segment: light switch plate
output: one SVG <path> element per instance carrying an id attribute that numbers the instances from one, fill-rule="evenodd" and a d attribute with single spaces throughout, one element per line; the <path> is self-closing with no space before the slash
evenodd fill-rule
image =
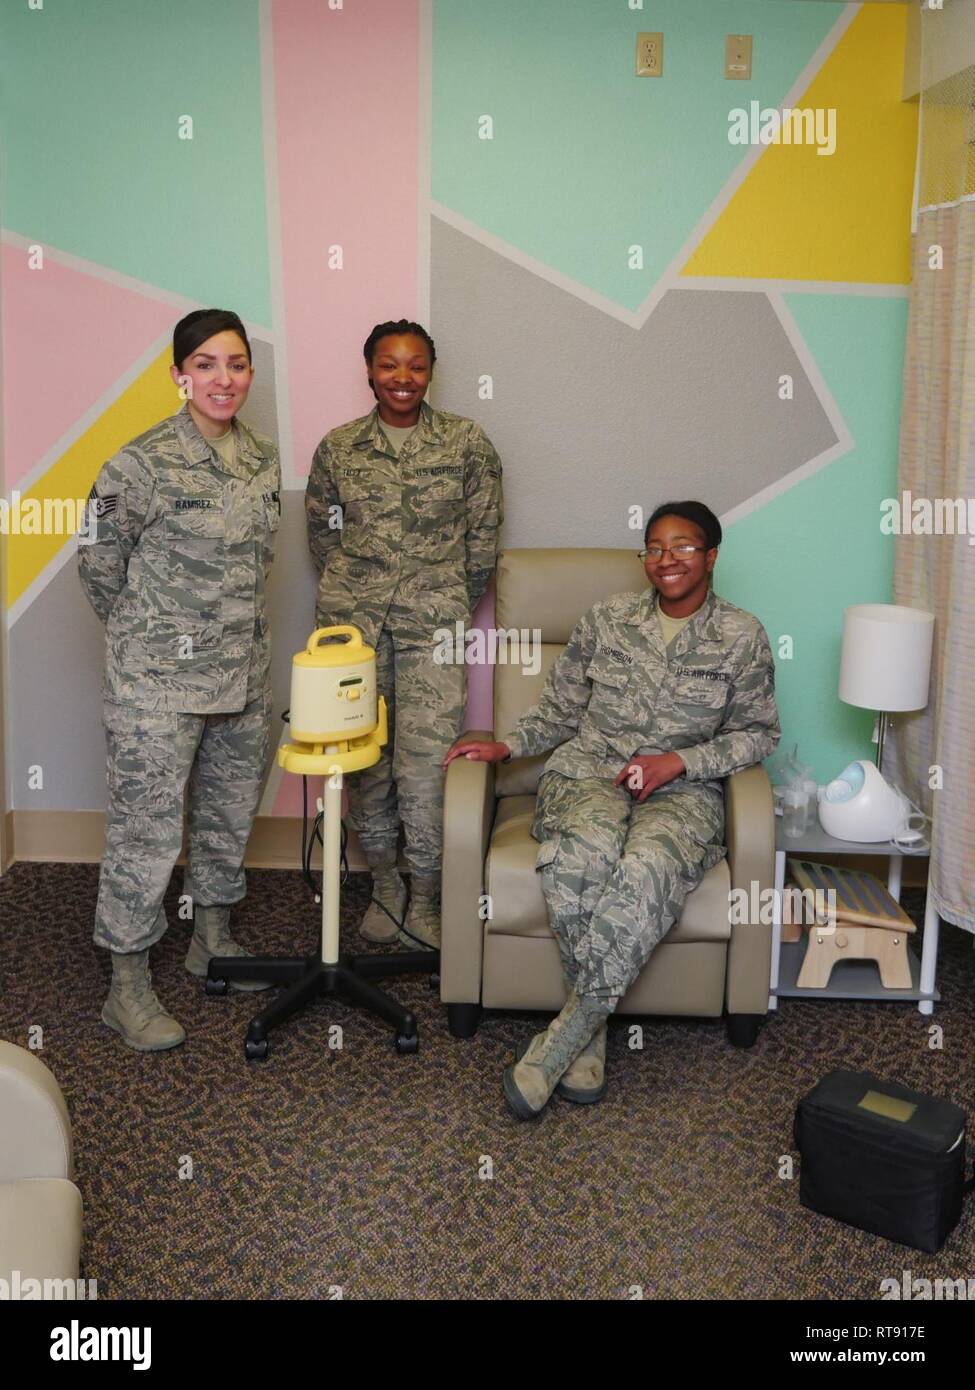
<path id="1" fill-rule="evenodd" d="M 727 35 L 726 39 L 725 58 L 725 77 L 734 80 L 746 80 L 751 78 L 752 70 L 752 47 L 753 39 L 751 35 Z"/>
<path id="2" fill-rule="evenodd" d="M 640 32 L 637 36 L 636 69 L 636 76 L 662 77 L 663 61 L 663 32 Z"/>

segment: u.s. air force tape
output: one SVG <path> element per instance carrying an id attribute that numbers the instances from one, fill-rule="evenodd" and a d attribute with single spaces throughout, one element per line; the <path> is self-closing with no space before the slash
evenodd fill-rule
<path id="1" fill-rule="evenodd" d="M 118 504 L 118 494 L 112 494 L 100 496 L 93 485 L 88 498 L 96 517 L 108 516 L 116 512 Z"/>

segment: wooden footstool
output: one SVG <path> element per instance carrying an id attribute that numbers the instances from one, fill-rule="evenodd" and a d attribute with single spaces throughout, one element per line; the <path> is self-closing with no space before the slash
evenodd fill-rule
<path id="1" fill-rule="evenodd" d="M 912 983 L 907 944 L 916 927 L 881 881 L 872 875 L 811 862 L 789 859 L 788 869 L 796 885 L 804 891 L 835 894 L 835 926 L 812 925 L 808 931 L 806 954 L 797 981 L 798 988 L 826 989 L 834 965 L 841 960 L 872 960 L 877 964 L 883 988 L 892 990 L 911 989 Z"/>

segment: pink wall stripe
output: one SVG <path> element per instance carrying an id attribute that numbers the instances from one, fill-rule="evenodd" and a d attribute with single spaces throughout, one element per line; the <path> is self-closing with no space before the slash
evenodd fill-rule
<path id="1" fill-rule="evenodd" d="M 416 314 L 419 18 L 417 0 L 371 0 L 332 11 L 323 0 L 275 0 L 272 10 L 278 175 L 290 400 L 296 475 L 306 476 L 315 446 L 326 431 L 370 409 L 374 401 L 365 382 L 361 346 L 376 321 Z M 344 269 L 328 269 L 329 245 L 342 246 Z"/>
<path id="2" fill-rule="evenodd" d="M 46 259 L 41 269 L 29 269 L 26 249 L 6 243 L 2 248 L 2 317 L 4 384 L 4 489 L 9 492 L 33 469 L 42 457 L 117 380 L 163 332 L 171 329 L 179 315 L 172 307 Z"/>

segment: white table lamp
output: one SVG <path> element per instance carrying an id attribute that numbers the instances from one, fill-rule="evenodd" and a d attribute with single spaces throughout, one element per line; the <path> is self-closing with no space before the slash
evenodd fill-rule
<path id="1" fill-rule="evenodd" d="M 888 714 L 922 709 L 927 705 L 934 630 L 934 615 L 926 611 L 890 604 L 860 604 L 845 609 L 838 694 L 845 703 L 879 712 L 876 766 L 881 769 Z"/>

